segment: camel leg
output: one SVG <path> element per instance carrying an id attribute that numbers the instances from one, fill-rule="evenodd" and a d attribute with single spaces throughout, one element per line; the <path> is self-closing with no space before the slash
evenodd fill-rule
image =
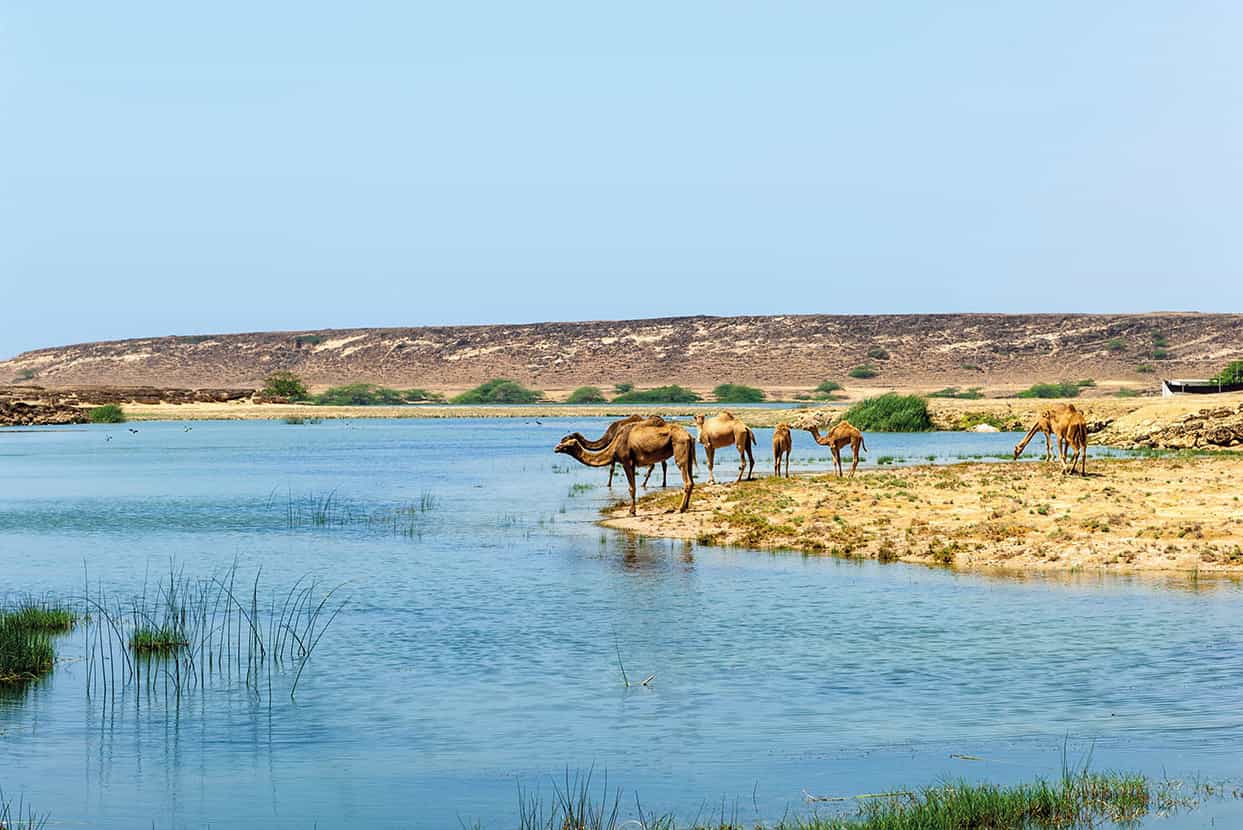
<path id="1" fill-rule="evenodd" d="M 705 452 L 707 460 L 707 464 L 709 473 L 708 484 L 715 484 L 714 473 L 714 448 L 710 443 L 705 446 Z"/>
<path id="2" fill-rule="evenodd" d="M 787 450 L 785 453 L 785 477 L 789 479 L 789 471 L 790 457 L 792 454 L 792 450 Z"/>
<path id="3" fill-rule="evenodd" d="M 636 473 L 634 463 L 623 460 L 623 469 L 627 478 L 629 488 L 631 503 L 629 514 L 633 517 L 636 516 Z"/>
<path id="4" fill-rule="evenodd" d="M 688 511 L 692 491 L 694 486 L 692 471 L 694 452 L 694 444 L 692 443 L 683 448 L 679 454 L 675 446 L 675 460 L 682 475 L 683 483 L 683 497 L 679 509 L 680 514 Z"/>
<path id="5" fill-rule="evenodd" d="M 662 471 L 662 489 L 667 488 L 667 461 L 661 461 Z"/>
<path id="6" fill-rule="evenodd" d="M 779 478 L 781 467 L 781 454 L 779 450 L 774 452 L 774 476 Z"/>
<path id="7" fill-rule="evenodd" d="M 736 444 L 740 457 L 740 465 L 737 479 L 735 483 L 739 483 L 741 481 L 746 470 L 746 446 L 747 440 L 744 434 L 742 441 Z"/>
<path id="8" fill-rule="evenodd" d="M 611 462 L 609 469 L 609 473 L 607 485 L 608 489 L 612 487 L 613 479 L 616 466 L 616 462 Z"/>
<path id="9" fill-rule="evenodd" d="M 654 469 L 655 465 L 648 466 L 648 468 L 644 479 L 641 486 L 645 489 L 647 489 L 650 478 Z"/>
<path id="10" fill-rule="evenodd" d="M 840 456 L 840 448 L 836 446 L 832 446 L 831 449 L 835 471 L 838 477 L 842 477 L 842 466 Z"/>
<path id="11" fill-rule="evenodd" d="M 746 453 L 748 460 L 747 480 L 753 480 L 754 460 L 753 446 L 754 442 L 752 437 L 752 433 L 749 430 L 745 441 Z"/>
<path id="12" fill-rule="evenodd" d="M 1048 463 L 1052 462 L 1054 458 L 1052 439 L 1051 433 L 1047 432 L 1045 433 L 1046 441 L 1046 451 L 1045 462 Z"/>
<path id="13" fill-rule="evenodd" d="M 852 478 L 857 468 L 859 461 L 859 443 L 852 441 L 852 466 L 850 474 Z"/>

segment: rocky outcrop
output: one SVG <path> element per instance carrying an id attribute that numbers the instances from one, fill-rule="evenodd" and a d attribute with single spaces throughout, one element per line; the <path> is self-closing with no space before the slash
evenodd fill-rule
<path id="1" fill-rule="evenodd" d="M 25 426 L 58 425 L 86 423 L 88 421 L 87 410 L 66 404 L 55 404 L 44 402 L 32 402 L 5 400 L 0 399 L 0 426 Z"/>
<path id="2" fill-rule="evenodd" d="M 101 387 L 78 389 L 46 389 L 40 386 L 21 385 L 17 386 L 0 386 L 0 426 L 21 426 L 84 423 L 88 421 L 88 408 L 105 404 L 179 404 L 224 402 L 250 400 L 262 402 L 253 389 L 161 389 L 150 387 Z"/>
<path id="3" fill-rule="evenodd" d="M 1154 418 L 1113 425 L 1106 435 L 1110 443 L 1118 446 L 1175 449 L 1220 448 L 1243 447 L 1243 403 L 1232 406 L 1209 407 L 1175 417 L 1171 420 Z"/>

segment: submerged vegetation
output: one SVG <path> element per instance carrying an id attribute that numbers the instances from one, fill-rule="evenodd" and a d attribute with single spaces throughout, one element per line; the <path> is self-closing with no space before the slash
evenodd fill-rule
<path id="1" fill-rule="evenodd" d="M 543 399 L 543 393 L 523 386 L 515 381 L 507 379 L 492 379 L 453 398 L 452 404 L 528 404 L 537 402 Z"/>
<path id="2" fill-rule="evenodd" d="M 845 419 L 860 430 L 867 431 L 894 432 L 915 432 L 931 430 L 933 425 L 928 410 L 926 399 L 916 395 L 901 395 L 894 393 L 887 393 L 880 396 L 866 399 L 855 404 L 847 411 Z"/>
<path id="3" fill-rule="evenodd" d="M 124 423 L 126 418 L 122 409 L 118 404 L 106 404 L 89 409 L 88 414 L 88 418 L 91 423 L 100 423 L 107 424 Z"/>
<path id="4" fill-rule="evenodd" d="M 22 684 L 39 678 L 51 670 L 55 661 L 53 635 L 71 632 L 77 620 L 77 614 L 66 606 L 51 602 L 26 599 L 10 609 L 0 610 L 0 684 Z"/>

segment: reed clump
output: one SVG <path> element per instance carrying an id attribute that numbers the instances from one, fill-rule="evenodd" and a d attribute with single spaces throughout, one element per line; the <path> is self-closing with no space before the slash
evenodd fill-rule
<path id="1" fill-rule="evenodd" d="M 142 626 L 132 632 L 129 639 L 129 647 L 137 654 L 161 657 L 174 655 L 180 650 L 190 645 L 183 632 L 171 627 L 161 627 L 157 628 Z"/>

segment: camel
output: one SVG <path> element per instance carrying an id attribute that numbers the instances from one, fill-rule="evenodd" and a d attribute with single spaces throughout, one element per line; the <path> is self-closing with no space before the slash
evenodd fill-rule
<path id="1" fill-rule="evenodd" d="M 678 512 L 687 512 L 694 483 L 695 449 L 694 442 L 686 430 L 677 425 L 637 422 L 620 427 L 611 443 L 598 453 L 586 450 L 575 437 L 568 437 L 559 442 L 554 451 L 570 455 L 584 465 L 596 467 L 620 463 L 627 477 L 630 495 L 629 516 L 636 516 L 635 469 L 640 466 L 650 466 L 673 457 L 681 472 L 683 481 L 683 494 Z"/>
<path id="2" fill-rule="evenodd" d="M 751 481 L 754 464 L 753 447 L 756 441 L 753 431 L 728 411 L 722 411 L 719 415 L 707 417 L 703 414 L 695 414 L 694 419 L 698 429 L 698 441 L 705 446 L 709 474 L 708 483 L 714 485 L 714 449 L 735 445 L 740 455 L 740 464 L 738 476 L 735 483 L 741 482 L 745 470 L 747 479 Z"/>
<path id="3" fill-rule="evenodd" d="M 1014 459 L 1019 459 L 1028 444 L 1038 432 L 1043 432 L 1046 439 L 1046 463 L 1051 462 L 1054 458 L 1052 439 L 1055 433 L 1054 420 L 1059 413 L 1064 414 L 1069 411 L 1076 411 L 1073 404 L 1056 404 L 1041 412 L 1037 420 L 1022 440 L 1014 449 Z M 1059 455 L 1063 451 L 1062 441 L 1059 435 Z"/>
<path id="4" fill-rule="evenodd" d="M 1074 474 L 1078 464 L 1082 475 L 1086 477 L 1087 437 L 1086 420 L 1082 412 L 1069 405 L 1067 409 L 1054 416 L 1053 425 L 1059 439 L 1059 448 L 1063 474 Z M 1067 448 L 1073 449 L 1074 453 L 1067 470 Z"/>
<path id="5" fill-rule="evenodd" d="M 830 447 L 836 471 L 839 477 L 843 477 L 843 468 L 840 451 L 846 444 L 850 444 L 853 456 L 850 475 L 853 476 L 859 462 L 860 449 L 867 451 L 862 433 L 847 421 L 843 420 L 835 425 L 825 436 L 821 436 L 817 427 L 807 428 L 817 443 L 821 445 Z"/>
<path id="6" fill-rule="evenodd" d="M 780 477 L 782 456 L 785 460 L 785 477 L 789 478 L 789 465 L 792 448 L 792 437 L 789 424 L 783 422 L 778 424 L 774 430 L 773 439 L 774 475 Z"/>
<path id="7" fill-rule="evenodd" d="M 569 434 L 565 438 L 576 438 L 583 448 L 594 451 L 602 450 L 610 444 L 620 428 L 626 425 L 643 421 L 645 417 L 635 414 L 619 420 L 610 424 L 601 438 L 594 440 L 588 439 L 580 433 L 576 432 Z M 662 425 L 666 423 L 660 416 L 652 415 L 645 420 L 654 425 Z M 662 488 L 667 487 L 667 462 L 662 461 Z M 611 488 L 614 476 L 616 464 L 611 464 L 609 470 L 607 487 Z M 654 464 L 648 468 L 642 486 L 646 489 L 654 468 Z"/>

